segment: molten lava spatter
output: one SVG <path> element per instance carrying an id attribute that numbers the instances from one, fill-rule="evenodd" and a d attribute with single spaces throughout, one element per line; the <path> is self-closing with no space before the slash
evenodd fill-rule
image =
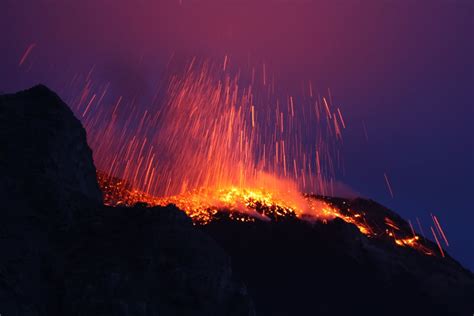
<path id="1" fill-rule="evenodd" d="M 225 67 L 218 63 L 202 62 L 194 59 L 183 69 L 170 71 L 169 79 L 160 88 L 153 99 L 147 104 L 138 104 L 136 100 L 128 100 L 111 92 L 109 84 L 99 85 L 93 81 L 93 71 L 87 76 L 83 87 L 78 87 L 79 95 L 70 102 L 74 111 L 81 119 L 88 133 L 88 141 L 93 150 L 95 165 L 108 174 L 129 181 L 134 188 L 154 196 L 173 196 L 203 188 L 252 187 L 265 187 L 279 185 L 283 179 L 298 192 L 313 192 L 331 195 L 336 168 L 343 163 L 338 152 L 345 124 L 340 109 L 333 105 L 331 94 L 326 91 L 327 97 L 315 93 L 310 82 L 303 86 L 303 95 L 289 95 L 279 90 L 275 80 L 260 81 L 256 68 L 232 71 L 227 58 Z"/>
<path id="2" fill-rule="evenodd" d="M 363 210 L 353 209 L 348 201 L 340 199 L 312 195 L 300 196 L 305 203 L 292 203 L 279 198 L 275 193 L 259 189 L 230 187 L 225 189 L 218 189 L 214 190 L 204 189 L 164 198 L 155 197 L 134 189 L 125 181 L 111 177 L 99 171 L 98 176 L 99 184 L 104 194 L 104 204 L 112 206 L 132 206 L 138 203 L 143 203 L 153 206 L 164 206 L 172 204 L 185 211 L 195 224 L 204 225 L 212 221 L 224 218 L 244 222 L 252 222 L 258 220 L 269 221 L 294 220 L 304 220 L 310 222 L 317 220 L 325 222 L 338 218 L 357 227 L 360 232 L 369 238 L 377 238 L 390 241 L 399 246 L 412 248 L 427 255 L 435 255 L 434 249 L 422 238 L 407 227 L 407 223 L 399 218 L 395 219 L 390 218 L 390 213 L 374 215 L 368 215 Z"/>
<path id="3" fill-rule="evenodd" d="M 194 59 L 182 70 L 172 71 L 166 83 L 146 106 L 137 103 L 136 99 L 127 100 L 120 96 L 112 96 L 108 85 L 94 84 L 92 69 L 76 97 L 71 101 L 72 107 L 87 129 L 89 143 L 92 147 L 96 166 L 103 171 L 98 177 L 108 205 L 132 205 L 139 202 L 155 205 L 174 204 L 188 214 L 196 224 L 205 224 L 222 217 L 245 222 L 258 220 L 273 221 L 296 219 L 328 221 L 337 218 L 355 225 L 365 236 L 391 239 L 396 245 L 414 248 L 428 254 L 434 253 L 423 246 L 418 236 L 401 226 L 391 217 L 373 220 L 364 213 L 326 199 L 305 196 L 300 192 L 313 192 L 321 196 L 334 195 L 333 188 L 335 172 L 343 163 L 339 153 L 343 131 L 346 126 L 341 110 L 335 106 L 329 89 L 325 95 L 315 93 L 311 82 L 303 83 L 301 96 L 278 92 L 278 84 L 267 68 L 259 78 L 257 68 L 232 70 L 227 56 L 223 65 Z"/>
<path id="4" fill-rule="evenodd" d="M 274 195 L 278 192 L 271 192 L 265 189 L 253 188 L 246 188 L 230 187 L 217 189 L 205 188 L 191 191 L 178 195 L 166 197 L 155 197 L 132 188 L 131 184 L 117 178 L 110 177 L 103 173 L 98 172 L 98 180 L 101 188 L 104 194 L 104 204 L 112 206 L 131 206 L 137 203 L 145 203 L 152 206 L 173 204 L 185 211 L 192 220 L 198 224 L 205 224 L 218 217 L 216 214 L 226 212 L 229 218 L 241 221 L 254 221 L 255 219 L 266 220 L 278 220 L 284 218 L 296 218 L 305 200 L 302 196 L 298 201 L 285 200 Z"/>

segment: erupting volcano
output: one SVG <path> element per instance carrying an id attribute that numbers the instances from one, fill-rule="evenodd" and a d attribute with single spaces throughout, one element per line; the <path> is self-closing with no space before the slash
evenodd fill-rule
<path id="1" fill-rule="evenodd" d="M 108 87 L 95 87 L 89 76 L 77 99 L 72 102 L 75 111 L 85 124 L 98 168 L 110 175 L 128 180 L 136 189 L 155 196 L 169 196 L 203 188 L 209 189 L 264 187 L 269 190 L 318 192 L 323 194 L 331 192 L 334 170 L 339 161 L 334 162 L 333 156 L 338 155 L 337 144 L 342 140 L 343 118 L 339 108 L 332 108 L 329 98 L 316 96 L 310 82 L 304 91 L 309 93 L 298 100 L 292 95 L 281 101 L 275 91 L 277 84 L 268 78 L 264 67 L 261 82 L 257 82 L 256 68 L 252 68 L 250 75 L 244 76 L 240 69 L 234 77 L 227 70 L 227 56 L 222 66 L 193 60 L 181 74 L 172 73 L 164 88 L 158 90 L 153 102 L 145 107 L 132 101 L 124 104 L 120 95 L 111 108 L 102 104 L 107 96 Z M 241 87 L 247 80 L 249 85 Z M 103 121 L 108 122 L 104 128 Z"/>
<path id="2" fill-rule="evenodd" d="M 78 97 L 72 101 L 73 108 L 86 127 L 97 167 L 99 184 L 103 192 L 106 205 L 115 206 L 123 205 L 130 206 L 140 202 L 153 206 L 173 204 L 184 211 L 198 224 L 205 224 L 224 215 L 237 221 L 274 220 L 295 218 L 309 222 L 320 221 L 326 222 L 338 218 L 355 225 L 365 236 L 390 240 L 398 246 L 413 248 L 427 255 L 444 255 L 438 241 L 439 249 L 435 249 L 414 231 L 413 227 L 388 215 L 375 218 L 367 218 L 363 210 L 352 210 L 349 205 L 339 205 L 324 197 L 334 195 L 335 170 L 344 166 L 339 149 L 343 141 L 343 131 L 346 127 L 342 112 L 334 103 L 329 89 L 326 96 L 317 93 L 311 82 L 302 85 L 303 95 L 286 95 L 282 101 L 277 81 L 264 64 L 247 70 L 231 69 L 226 55 L 222 64 L 194 59 L 181 71 L 170 71 L 169 78 L 158 91 L 151 105 L 142 107 L 133 100 L 127 104 L 119 95 L 115 100 L 107 95 L 109 86 L 95 86 L 93 79 L 93 69 L 88 75 Z M 439 223 L 436 231 L 447 241 Z M 111 100 L 113 106 L 105 106 L 106 100 Z"/>
<path id="3" fill-rule="evenodd" d="M 14 1 L 1 1 L 0 103 L 0 316 L 174 316 L 268 316 L 313 315 L 332 316 L 471 315 L 474 311 L 473 242 L 468 238 L 472 214 L 472 106 L 473 6 L 467 1 L 439 1 L 209 0 L 128 0 Z"/>

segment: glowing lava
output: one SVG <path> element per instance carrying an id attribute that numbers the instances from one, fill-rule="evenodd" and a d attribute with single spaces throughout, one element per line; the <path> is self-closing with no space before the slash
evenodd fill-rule
<path id="1" fill-rule="evenodd" d="M 335 169 L 341 162 L 338 150 L 342 137 L 343 121 L 341 111 L 332 105 L 331 98 L 317 96 L 309 82 L 304 88 L 305 95 L 298 98 L 277 93 L 277 83 L 269 79 L 259 81 L 256 68 L 248 71 L 236 70 L 237 75 L 231 75 L 228 59 L 225 72 L 221 66 L 193 59 L 184 71 L 174 71 L 149 104 L 143 106 L 134 99 L 126 101 L 122 96 L 113 97 L 109 85 L 96 85 L 89 74 L 77 97 L 70 101 L 74 110 L 80 117 L 88 133 L 88 141 L 94 152 L 94 160 L 97 168 L 112 176 L 126 180 L 136 189 L 154 196 L 172 196 L 203 188 L 252 187 L 263 187 L 274 192 L 274 186 L 281 184 L 286 188 L 277 188 L 277 192 L 286 191 L 288 184 L 297 192 L 311 192 L 328 195 L 332 193 Z"/>
<path id="2" fill-rule="evenodd" d="M 330 91 L 327 98 L 316 94 L 310 82 L 302 86 L 303 96 L 298 97 L 290 95 L 283 97 L 277 92 L 277 84 L 264 66 L 261 77 L 255 68 L 248 71 L 238 70 L 232 76 L 227 55 L 223 65 L 192 60 L 185 69 L 170 75 L 164 90 L 159 90 L 151 102 L 143 108 L 135 99 L 126 100 L 122 97 L 110 97 L 109 84 L 101 86 L 93 83 L 91 70 L 77 98 L 71 101 L 74 110 L 81 118 L 88 132 L 88 142 L 93 149 L 95 165 L 104 173 L 99 173 L 98 179 L 108 205 L 132 205 L 138 202 L 162 206 L 173 204 L 183 210 L 198 224 L 207 224 L 225 211 L 229 218 L 240 221 L 298 219 L 327 221 L 336 218 L 355 225 L 367 237 L 382 236 L 393 239 L 396 245 L 418 249 L 427 254 L 433 254 L 419 242 L 419 237 L 413 234 L 409 236 L 392 221 L 385 221 L 386 230 L 377 229 L 362 213 L 343 210 L 323 200 L 299 193 L 310 192 L 322 195 L 333 195 L 335 169 L 342 164 L 338 148 L 342 141 L 342 131 L 346 126 L 340 109 L 334 106 Z"/>
<path id="3" fill-rule="evenodd" d="M 99 184 L 104 193 L 104 203 L 111 206 L 132 206 L 138 203 L 145 203 L 151 206 L 165 206 L 172 204 L 185 211 L 195 224 L 204 225 L 225 215 L 232 220 L 244 222 L 254 222 L 255 220 L 276 221 L 293 219 L 304 220 L 309 222 L 318 221 L 325 222 L 338 218 L 357 227 L 360 232 L 369 238 L 380 238 L 392 241 L 399 246 L 412 248 L 427 255 L 435 254 L 429 245 L 417 235 L 399 227 L 394 221 L 386 216 L 384 220 L 385 225 L 367 217 L 364 212 L 358 212 L 348 208 L 342 210 L 329 201 L 313 196 L 301 196 L 295 200 L 290 197 L 282 198 L 286 194 L 282 192 L 278 193 L 256 188 L 248 188 L 240 189 L 236 187 L 231 187 L 224 189 L 203 189 L 168 197 L 155 197 L 134 189 L 125 181 L 110 177 L 102 173 L 98 173 Z"/>

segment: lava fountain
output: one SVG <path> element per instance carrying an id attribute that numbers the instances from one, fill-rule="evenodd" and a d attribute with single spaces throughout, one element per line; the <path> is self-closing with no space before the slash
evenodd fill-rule
<path id="1" fill-rule="evenodd" d="M 341 164 L 339 149 L 345 124 L 341 110 L 334 105 L 329 90 L 326 97 L 314 92 L 311 82 L 302 85 L 302 96 L 287 95 L 282 98 L 275 79 L 264 66 L 244 71 L 240 69 L 230 71 L 227 55 L 222 64 L 193 59 L 181 71 L 173 71 L 150 103 L 144 108 L 134 100 L 126 101 L 120 96 L 107 105 L 110 84 L 99 86 L 94 84 L 90 71 L 76 98 L 70 102 L 88 131 L 88 142 L 93 149 L 95 164 L 100 171 L 98 177 L 107 205 L 132 205 L 138 202 L 144 202 L 150 205 L 163 205 L 174 204 L 188 214 L 195 223 L 204 224 L 216 218 L 219 212 L 228 212 L 230 218 L 241 221 L 268 220 L 291 217 L 326 221 L 337 217 L 356 226 L 361 232 L 369 237 L 384 234 L 393 239 L 395 244 L 414 248 L 431 255 L 431 250 L 423 246 L 415 233 L 395 233 L 388 223 L 385 231 L 375 230 L 365 219 L 363 214 L 342 210 L 315 196 L 333 195 L 334 172 Z"/>
<path id="2" fill-rule="evenodd" d="M 264 66 L 261 81 L 257 81 L 256 70 L 246 79 L 239 70 L 235 76 L 227 69 L 227 57 L 222 65 L 193 59 L 182 72 L 170 75 L 165 89 L 152 105 L 143 110 L 135 103 L 124 104 L 120 96 L 112 107 L 100 107 L 108 89 L 108 85 L 98 90 L 89 79 L 74 105 L 75 112 L 79 113 L 89 134 L 89 142 L 94 151 L 94 159 L 98 168 L 107 174 L 127 181 L 136 190 L 146 195 L 169 200 L 170 197 L 201 196 L 201 200 L 244 210 L 245 201 L 250 197 L 266 201 L 275 200 L 300 214 L 309 212 L 310 208 L 300 192 L 327 194 L 331 192 L 334 172 L 333 159 L 344 123 L 339 109 L 333 109 L 329 98 L 314 96 L 311 84 L 307 86 L 307 94 L 298 102 L 296 97 L 288 96 L 283 102 L 275 93 L 275 82 L 267 78 Z"/>

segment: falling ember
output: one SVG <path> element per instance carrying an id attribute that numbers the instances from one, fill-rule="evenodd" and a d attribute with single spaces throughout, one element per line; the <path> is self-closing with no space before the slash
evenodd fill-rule
<path id="1" fill-rule="evenodd" d="M 443 230 L 436 216 L 435 215 L 431 215 L 434 223 L 436 226 L 437 231 L 439 232 L 443 239 L 447 247 L 448 246 L 449 248 L 449 243 Z"/>
<path id="2" fill-rule="evenodd" d="M 367 218 L 363 212 L 340 208 L 328 201 L 313 195 L 326 196 L 332 193 L 336 164 L 331 157 L 336 157 L 342 140 L 342 129 L 346 126 L 340 109 L 333 110 L 332 97 L 316 97 L 311 85 L 308 97 L 280 96 L 273 93 L 277 85 L 263 64 L 263 81 L 255 80 L 255 67 L 247 77 L 244 71 L 237 71 L 238 75 L 232 75 L 226 55 L 223 63 L 217 65 L 194 58 L 185 69 L 171 74 L 163 90 L 158 91 L 152 103 L 143 108 L 133 100 L 110 96 L 109 85 L 94 85 L 91 72 L 87 77 L 76 98 L 71 101 L 74 111 L 80 116 L 88 132 L 88 141 L 93 149 L 95 163 L 100 171 L 98 178 L 107 205 L 133 205 L 141 201 L 152 206 L 174 204 L 183 210 L 198 224 L 209 223 L 225 210 L 228 217 L 237 221 L 276 220 L 283 218 L 296 218 L 312 221 L 326 221 L 338 218 L 357 227 L 361 233 L 370 238 L 375 237 L 386 238 L 401 247 L 410 247 L 429 255 L 434 253 L 421 243 L 418 236 L 388 217 L 379 225 Z M 391 195 L 393 195 L 387 176 L 384 174 Z M 306 196 L 300 192 L 312 192 Z M 103 106 L 106 102 L 112 106 Z"/>
<path id="3" fill-rule="evenodd" d="M 385 183 L 386 181 L 387 188 L 392 198 L 394 197 L 394 196 L 391 185 L 388 178 L 386 173 L 384 173 Z"/>
<path id="4" fill-rule="evenodd" d="M 368 141 L 368 135 L 366 126 L 364 121 L 362 121 L 363 128 L 364 134 L 366 141 L 367 143 Z"/>
<path id="5" fill-rule="evenodd" d="M 412 224 L 410 220 L 407 222 L 409 222 L 410 228 L 413 235 L 415 238 L 416 234 Z"/>
<path id="6" fill-rule="evenodd" d="M 423 228 L 420 221 L 418 217 L 416 217 L 416 218 L 418 225 L 419 228 L 422 235 L 423 236 L 425 236 L 423 229 Z"/>
<path id="7" fill-rule="evenodd" d="M 344 129 L 346 128 L 346 127 L 341 111 L 338 107 L 337 110 L 337 111 L 339 115 L 339 118 L 341 122 Z"/>
<path id="8" fill-rule="evenodd" d="M 228 60 L 228 56 L 226 55 L 225 54 L 223 66 L 223 71 L 226 71 Z"/>
<path id="9" fill-rule="evenodd" d="M 433 227 L 430 227 L 432 233 L 437 245 L 441 255 L 444 258 L 445 257 L 444 252 L 441 246 L 434 230 L 433 231 Z"/>
<path id="10" fill-rule="evenodd" d="M 30 54 L 33 49 L 36 45 L 37 44 L 33 43 L 29 45 L 22 56 L 19 62 L 19 66 L 22 66 Z"/>

